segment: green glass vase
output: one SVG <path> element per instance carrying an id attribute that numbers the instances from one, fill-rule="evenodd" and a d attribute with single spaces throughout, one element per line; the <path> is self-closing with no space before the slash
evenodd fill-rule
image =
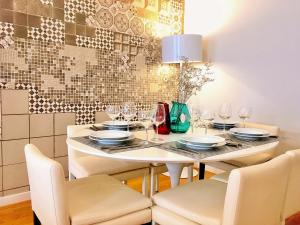
<path id="1" fill-rule="evenodd" d="M 170 113 L 170 117 L 171 125 L 170 127 L 172 132 L 175 133 L 183 133 L 187 132 L 190 126 L 190 121 L 191 117 L 187 106 L 185 103 L 181 103 L 173 101 L 172 104 L 172 108 Z"/>

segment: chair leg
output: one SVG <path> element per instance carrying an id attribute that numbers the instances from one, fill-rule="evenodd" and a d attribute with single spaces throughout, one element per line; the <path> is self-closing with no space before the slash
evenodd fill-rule
<path id="1" fill-rule="evenodd" d="M 33 212 L 33 224 L 36 225 L 41 225 L 41 223 L 34 211 Z"/>
<path id="2" fill-rule="evenodd" d="M 205 177 L 205 164 L 203 163 L 199 163 L 199 180 L 203 180 Z"/>
<path id="3" fill-rule="evenodd" d="M 74 175 L 70 172 L 69 173 L 69 181 L 76 179 Z"/>
<path id="4" fill-rule="evenodd" d="M 154 195 L 155 191 L 155 173 L 154 168 L 151 168 L 150 177 L 150 197 L 152 197 Z"/>
<path id="5" fill-rule="evenodd" d="M 149 179 L 150 179 L 148 174 L 143 176 L 142 187 L 142 194 L 146 196 L 149 196 L 150 192 L 149 194 Z"/>
<path id="6" fill-rule="evenodd" d="M 193 166 L 188 166 L 188 179 L 187 177 L 188 182 L 192 182 L 193 180 Z"/>
<path id="7" fill-rule="evenodd" d="M 155 192 L 158 192 L 159 188 L 159 176 L 157 173 L 155 176 Z"/>

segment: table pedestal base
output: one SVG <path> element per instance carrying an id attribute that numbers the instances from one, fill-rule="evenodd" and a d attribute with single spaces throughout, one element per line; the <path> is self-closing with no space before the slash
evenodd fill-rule
<path id="1" fill-rule="evenodd" d="M 170 177 L 171 182 L 171 186 L 172 188 L 178 186 L 179 184 L 180 178 L 184 165 L 185 164 L 179 163 L 166 163 L 166 167 L 167 166 Z"/>

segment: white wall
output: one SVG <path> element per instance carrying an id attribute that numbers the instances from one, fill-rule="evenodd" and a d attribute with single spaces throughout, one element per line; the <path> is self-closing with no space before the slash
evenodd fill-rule
<path id="1" fill-rule="evenodd" d="M 253 107 L 253 115 L 251 120 L 266 123 L 279 125 L 282 131 L 282 147 L 286 149 L 300 147 L 300 0 L 186 0 L 185 33 L 195 33 L 202 34 L 205 39 L 205 56 L 215 64 L 216 72 L 216 80 L 204 87 L 197 97 L 192 97 L 191 101 L 199 104 L 204 107 L 217 109 L 223 101 L 231 102 L 235 109 L 235 115 L 240 106 L 245 105 Z"/>

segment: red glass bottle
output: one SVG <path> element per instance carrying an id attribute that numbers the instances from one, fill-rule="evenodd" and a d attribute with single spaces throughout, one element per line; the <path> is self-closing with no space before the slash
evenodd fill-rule
<path id="1" fill-rule="evenodd" d="M 162 102 L 158 102 L 158 104 L 162 104 L 164 105 L 165 117 L 165 122 L 162 124 L 158 126 L 158 134 L 169 134 L 171 130 L 170 129 L 170 116 L 169 107 L 168 103 Z M 156 133 L 156 127 L 157 126 L 153 125 L 155 131 Z M 159 113 L 158 111 L 157 113 Z"/>

